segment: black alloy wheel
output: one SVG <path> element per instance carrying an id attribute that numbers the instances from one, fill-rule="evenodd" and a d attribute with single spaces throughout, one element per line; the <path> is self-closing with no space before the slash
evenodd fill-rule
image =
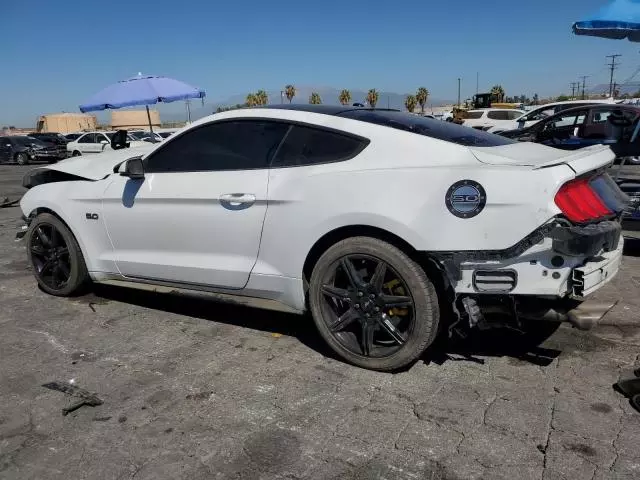
<path id="1" fill-rule="evenodd" d="M 414 302 L 405 283 L 396 271 L 382 259 L 362 255 L 347 255 L 340 259 L 327 271 L 321 288 L 324 295 L 323 318 L 331 332 L 340 343 L 352 353 L 368 357 L 382 357 L 391 355 L 397 351 L 405 344 L 414 324 L 415 316 Z"/>
<path id="2" fill-rule="evenodd" d="M 41 283 L 53 290 L 62 290 L 67 284 L 71 275 L 71 262 L 69 249 L 61 233 L 52 224 L 41 223 L 35 228 L 29 245 L 32 261 L 36 275 Z"/>
<path id="3" fill-rule="evenodd" d="M 68 296 L 81 293 L 89 282 L 89 276 L 82 252 L 76 239 L 65 223 L 55 216 L 49 213 L 40 213 L 32 220 L 25 238 L 28 259 L 33 268 L 36 279 L 41 289 L 52 295 L 61 296 Z"/>
<path id="4" fill-rule="evenodd" d="M 415 361 L 434 340 L 438 331 L 439 319 L 438 297 L 435 288 L 420 265 L 397 247 L 379 239 L 368 237 L 352 237 L 341 241 L 328 248 L 315 264 L 309 283 L 309 304 L 312 315 L 319 332 L 331 348 L 340 356 L 351 363 L 365 368 L 384 371 L 393 371 L 406 366 Z"/>

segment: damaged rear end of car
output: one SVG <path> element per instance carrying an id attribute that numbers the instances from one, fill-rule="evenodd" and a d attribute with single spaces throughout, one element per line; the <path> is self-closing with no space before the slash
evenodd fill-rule
<path id="1" fill-rule="evenodd" d="M 530 169 L 534 171 L 561 169 L 563 180 L 553 188 L 542 189 L 549 200 L 548 210 L 554 214 L 515 245 L 502 250 L 445 252 L 436 254 L 454 293 L 453 307 L 458 316 L 456 325 L 465 320 L 472 327 L 488 327 L 495 323 L 519 328 L 524 322 L 568 322 L 580 329 L 587 330 L 593 327 L 616 303 L 591 300 L 591 295 L 614 278 L 620 267 L 624 242 L 621 233 L 621 217 L 629 200 L 606 171 L 616 157 L 607 147 L 595 147 L 568 153 L 546 148 L 540 149 L 530 144 L 528 148 L 523 149 L 513 145 L 488 149 L 471 149 L 478 160 L 487 164 Z"/>

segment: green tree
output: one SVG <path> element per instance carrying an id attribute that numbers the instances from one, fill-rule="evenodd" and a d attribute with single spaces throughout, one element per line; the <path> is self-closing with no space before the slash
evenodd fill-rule
<path id="1" fill-rule="evenodd" d="M 309 103 L 312 104 L 320 104 L 322 103 L 320 95 L 316 92 L 312 92 L 309 98 Z"/>
<path id="2" fill-rule="evenodd" d="M 571 99 L 570 98 L 568 95 L 562 94 L 557 97 L 556 101 L 561 102 L 567 101 Z"/>
<path id="3" fill-rule="evenodd" d="M 424 109 L 428 99 L 429 95 L 429 91 L 424 87 L 419 87 L 416 94 L 415 99 L 420 106 L 421 108 L 421 113 L 424 114 Z"/>
<path id="4" fill-rule="evenodd" d="M 372 108 L 375 108 L 379 98 L 379 94 L 375 88 L 374 89 L 370 89 L 367 94 L 366 99 L 369 104 Z"/>
<path id="5" fill-rule="evenodd" d="M 539 99 L 539 97 L 537 93 L 536 92 L 533 96 L 533 103 L 534 105 L 538 105 Z"/>
<path id="6" fill-rule="evenodd" d="M 496 85 L 492 87 L 491 92 L 490 92 L 493 98 L 497 103 L 503 102 L 505 96 L 505 92 L 503 87 L 500 85 Z"/>
<path id="7" fill-rule="evenodd" d="M 417 104 L 417 101 L 416 96 L 412 95 L 408 95 L 405 100 L 404 104 L 406 109 L 410 112 L 413 113 L 415 108 Z"/>
<path id="8" fill-rule="evenodd" d="M 295 86 L 290 84 L 285 86 L 285 94 L 289 102 L 290 104 L 295 96 L 296 92 Z"/>
<path id="9" fill-rule="evenodd" d="M 258 103 L 256 95 L 253 93 L 249 93 L 246 97 L 245 102 L 248 107 L 253 107 L 258 105 Z"/>
<path id="10" fill-rule="evenodd" d="M 268 95 L 265 91 L 261 89 L 255 94 L 257 101 L 257 105 L 262 106 L 264 106 L 268 104 L 269 99 Z"/>
<path id="11" fill-rule="evenodd" d="M 349 90 L 345 89 L 342 89 L 339 95 L 339 102 L 343 105 L 348 105 L 351 101 L 351 94 Z"/>

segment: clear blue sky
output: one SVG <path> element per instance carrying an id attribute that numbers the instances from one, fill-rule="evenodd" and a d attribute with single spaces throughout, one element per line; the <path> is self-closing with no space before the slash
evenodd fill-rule
<path id="1" fill-rule="evenodd" d="M 455 0 L 441 1 L 411 0 L 387 2 L 373 0 L 273 1 L 154 0 L 148 1 L 35 0 L 20 2 L 9 0 L 0 10 L 0 49 L 3 67 L 0 71 L 0 125 L 32 126 L 40 113 L 77 110 L 79 104 L 106 85 L 141 72 L 171 76 L 206 89 L 208 104 L 259 89 L 279 91 L 285 83 L 355 89 L 375 88 L 400 93 L 409 92 L 424 84 L 436 99 L 456 99 L 458 75 L 463 78 L 463 99 L 475 93 L 476 72 L 480 72 L 480 91 L 500 82 L 508 94 L 547 95 L 567 92 L 570 83 L 584 73 L 591 84 L 608 82 L 605 54 L 623 53 L 616 79 L 623 81 L 640 66 L 640 43 L 573 36 L 570 28 L 573 22 L 588 16 L 609 0 L 541 0 L 524 2 L 515 0 Z"/>

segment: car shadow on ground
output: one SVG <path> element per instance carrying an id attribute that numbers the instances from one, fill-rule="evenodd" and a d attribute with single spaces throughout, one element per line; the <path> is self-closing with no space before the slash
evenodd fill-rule
<path id="1" fill-rule="evenodd" d="M 90 304 L 108 301 L 114 301 L 137 305 L 143 307 L 264 332 L 281 334 L 294 337 L 307 347 L 327 357 L 341 361 L 322 339 L 316 328 L 310 315 L 298 315 L 258 309 L 200 298 L 150 292 L 132 289 L 100 285 L 94 285 L 94 291 L 85 297 L 84 301 Z M 536 340 L 532 343 L 531 337 L 516 331 L 503 329 L 492 329 L 485 331 L 475 330 L 467 333 L 465 339 L 455 333 L 450 339 L 446 332 L 442 332 L 423 356 L 420 361 L 441 365 L 448 361 L 465 361 L 483 364 L 485 356 L 508 356 L 521 361 L 541 366 L 549 365 L 561 352 L 557 350 L 539 347 Z"/>

